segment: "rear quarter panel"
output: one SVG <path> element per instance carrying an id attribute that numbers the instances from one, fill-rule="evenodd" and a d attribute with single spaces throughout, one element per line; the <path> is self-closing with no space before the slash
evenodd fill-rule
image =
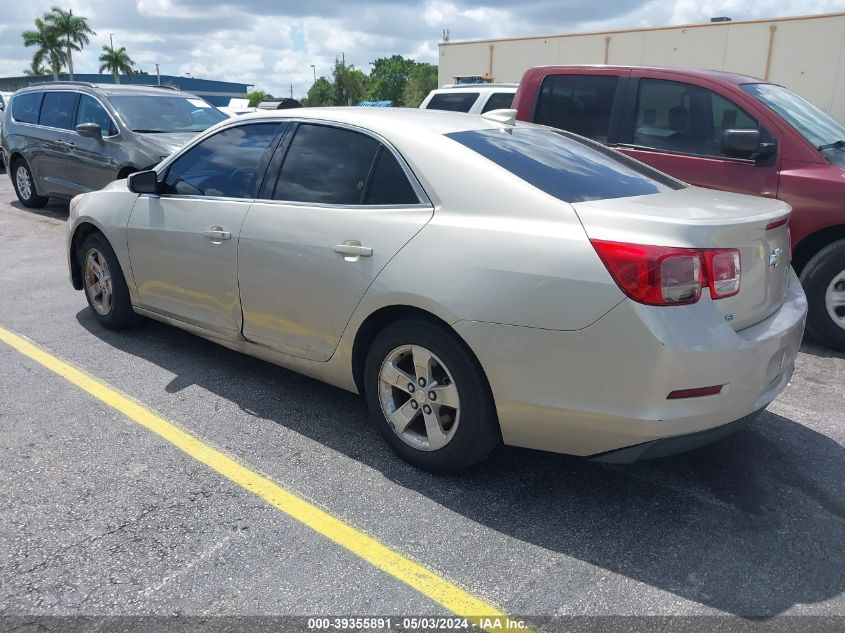
<path id="1" fill-rule="evenodd" d="M 368 314 L 384 305 L 405 304 L 426 308 L 447 321 L 473 320 L 560 330 L 578 330 L 596 321 L 624 298 L 594 251 L 571 205 L 551 197 L 458 143 L 442 137 L 438 142 L 418 143 L 413 152 L 404 151 L 400 141 L 396 144 L 418 176 L 436 208 L 432 220 L 388 264 L 363 298 L 359 311 Z"/>

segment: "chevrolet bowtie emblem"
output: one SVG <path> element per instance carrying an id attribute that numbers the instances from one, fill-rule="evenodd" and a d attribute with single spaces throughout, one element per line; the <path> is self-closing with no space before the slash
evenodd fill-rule
<path id="1" fill-rule="evenodd" d="M 781 263 L 783 259 L 784 251 L 782 248 L 775 248 L 771 253 L 769 257 L 769 265 L 774 267 L 778 267 Z"/>

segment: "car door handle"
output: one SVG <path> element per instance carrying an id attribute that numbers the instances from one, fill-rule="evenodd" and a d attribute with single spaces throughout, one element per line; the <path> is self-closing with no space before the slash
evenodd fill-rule
<path id="1" fill-rule="evenodd" d="M 371 257 L 373 253 L 373 249 L 372 248 L 359 245 L 349 244 L 339 244 L 334 247 L 334 252 L 349 257 Z"/>
<path id="2" fill-rule="evenodd" d="M 205 236 L 214 241 L 228 240 L 231 239 L 231 232 L 223 230 L 221 227 L 213 227 L 210 229 L 205 231 L 204 234 Z"/>

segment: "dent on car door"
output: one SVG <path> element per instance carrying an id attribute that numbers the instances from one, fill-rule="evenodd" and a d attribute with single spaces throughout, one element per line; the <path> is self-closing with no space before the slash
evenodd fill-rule
<path id="1" fill-rule="evenodd" d="M 247 339 L 285 353 L 320 361 L 330 358 L 356 306 L 381 269 L 432 217 L 432 208 L 392 151 L 373 137 L 343 128 L 301 123 L 289 145 L 277 181 L 267 188 L 267 200 L 258 200 L 252 205 L 243 227 L 239 245 L 239 280 L 244 322 L 243 333 Z"/>
<path id="2" fill-rule="evenodd" d="M 691 184 L 741 193 L 775 197 L 778 185 L 778 161 L 776 137 L 751 115 L 730 99 L 704 86 L 661 78 L 642 77 L 633 81 L 626 106 L 625 120 L 619 146 L 627 154 Z M 759 152 L 733 153 L 723 146 L 723 133 L 727 130 L 759 131 L 761 144 Z"/>
<path id="3" fill-rule="evenodd" d="M 162 195 L 140 195 L 133 208 L 127 228 L 129 254 L 140 307 L 171 317 L 228 337 L 238 337 L 241 329 L 241 311 L 238 297 L 237 252 L 238 235 L 250 205 L 256 194 L 280 130 L 279 123 L 253 123 L 225 129 L 187 150 L 171 163 L 165 174 Z"/>

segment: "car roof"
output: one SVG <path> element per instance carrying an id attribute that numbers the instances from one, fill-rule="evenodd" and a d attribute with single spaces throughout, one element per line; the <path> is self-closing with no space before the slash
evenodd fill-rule
<path id="1" fill-rule="evenodd" d="M 79 82 L 69 81 L 54 81 L 34 84 L 22 89 L 18 92 L 78 89 L 83 91 L 87 89 L 107 95 L 141 95 L 164 96 L 181 96 L 187 98 L 197 98 L 191 93 L 167 87 L 154 86 Z"/>
<path id="2" fill-rule="evenodd" d="M 453 84 L 445 85 L 432 91 L 436 93 L 467 90 L 482 91 L 516 91 L 518 84 L 514 83 L 499 83 L 495 84 L 483 83 L 477 84 Z"/>
<path id="3" fill-rule="evenodd" d="M 325 107 L 316 107 L 254 112 L 240 116 L 239 120 L 276 118 L 283 119 L 311 119 L 316 121 L 333 122 L 358 126 L 389 137 L 395 134 L 406 134 L 410 132 L 423 134 L 432 133 L 440 135 L 464 131 L 512 127 L 480 116 L 456 112 L 410 108 Z"/>
<path id="4" fill-rule="evenodd" d="M 596 65 L 550 65 L 533 67 L 530 71 L 543 70 L 553 70 L 558 71 L 592 69 L 618 70 L 625 71 L 631 70 L 653 72 L 663 72 L 682 76 L 714 80 L 738 85 L 750 83 L 770 83 L 765 80 L 751 76 L 719 70 L 681 68 L 675 67 L 645 66 L 630 66 L 594 64 Z"/>

